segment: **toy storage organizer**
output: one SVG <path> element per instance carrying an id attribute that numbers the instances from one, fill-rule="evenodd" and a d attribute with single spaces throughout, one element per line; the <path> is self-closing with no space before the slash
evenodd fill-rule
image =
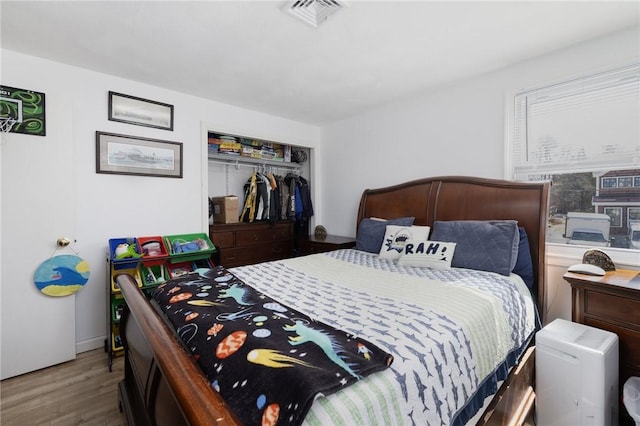
<path id="1" fill-rule="evenodd" d="M 167 280 L 181 276 L 204 268 L 208 269 L 214 266 L 211 260 L 215 247 L 206 233 L 194 233 L 163 236 L 154 236 L 119 238 L 110 239 L 109 244 L 107 288 L 108 294 L 108 323 L 107 337 L 105 341 L 105 350 L 108 355 L 109 371 L 111 371 L 113 358 L 123 353 L 123 346 L 120 337 L 119 325 L 125 302 L 116 282 L 116 276 L 123 274 L 128 274 L 134 278 L 145 295 L 149 297 L 153 289 Z"/>

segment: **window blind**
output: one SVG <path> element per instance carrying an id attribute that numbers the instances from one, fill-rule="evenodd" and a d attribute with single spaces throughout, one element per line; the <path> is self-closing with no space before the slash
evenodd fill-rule
<path id="1" fill-rule="evenodd" d="M 512 175 L 517 180 L 528 180 L 535 176 L 575 172 L 590 172 L 622 169 L 640 165 L 640 63 L 630 66 L 590 76 L 518 93 L 514 98 L 514 123 L 512 139 L 513 170 Z"/>

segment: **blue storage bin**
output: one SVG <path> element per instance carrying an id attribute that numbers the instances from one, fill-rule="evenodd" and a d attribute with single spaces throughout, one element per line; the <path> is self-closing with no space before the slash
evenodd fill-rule
<path id="1" fill-rule="evenodd" d="M 130 269 L 136 267 L 141 257 L 140 248 L 136 237 L 129 237 L 127 238 L 119 238 L 109 239 L 110 257 L 115 269 L 119 270 L 122 269 Z M 123 258 L 118 258 L 116 252 L 121 244 L 126 244 L 134 247 L 130 251 L 128 256 Z"/>

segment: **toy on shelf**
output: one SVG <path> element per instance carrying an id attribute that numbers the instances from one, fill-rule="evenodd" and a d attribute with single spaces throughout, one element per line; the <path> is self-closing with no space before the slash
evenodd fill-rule
<path id="1" fill-rule="evenodd" d="M 114 252 L 115 258 L 119 260 L 129 258 L 140 258 L 141 256 L 136 249 L 136 244 L 120 243 L 116 248 Z"/>
<path id="2" fill-rule="evenodd" d="M 180 253 L 186 253 L 195 251 L 199 250 L 199 246 L 194 242 L 186 242 L 174 241 L 173 246 L 173 253 L 179 254 Z"/>
<path id="3" fill-rule="evenodd" d="M 174 264 L 169 267 L 169 273 L 171 278 L 177 278 L 188 274 L 193 272 L 193 266 L 191 262 L 183 262 Z"/>
<path id="4" fill-rule="evenodd" d="M 173 253 L 187 253 L 201 250 L 205 250 L 209 249 L 209 245 L 203 238 L 199 238 L 192 241 L 176 240 L 173 243 Z"/>
<path id="5" fill-rule="evenodd" d="M 165 274 L 165 268 L 163 264 L 155 265 L 143 265 L 141 266 L 142 270 L 142 274 L 144 281 L 144 285 L 153 285 L 160 284 L 166 281 Z"/>
<path id="6" fill-rule="evenodd" d="M 143 253 L 147 256 L 159 256 L 163 255 L 163 252 L 161 247 L 161 243 L 158 241 L 149 241 L 143 244 L 142 243 L 142 247 Z"/>
<path id="7" fill-rule="evenodd" d="M 144 276 L 146 282 L 149 283 L 155 283 L 157 280 L 156 276 L 154 275 L 152 270 L 150 269 L 152 268 L 146 268 L 146 273 Z"/>

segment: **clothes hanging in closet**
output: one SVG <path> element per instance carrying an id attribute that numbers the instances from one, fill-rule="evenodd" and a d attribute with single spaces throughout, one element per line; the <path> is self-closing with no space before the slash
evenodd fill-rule
<path id="1" fill-rule="evenodd" d="M 244 185 L 245 195 L 245 199 L 240 219 L 241 222 L 253 222 L 255 215 L 256 200 L 257 192 L 256 179 L 256 175 L 254 172 L 249 179 L 248 183 Z"/>
<path id="2" fill-rule="evenodd" d="M 289 196 L 288 203 L 287 218 L 293 220 L 308 220 L 314 215 L 311 198 L 309 182 L 304 178 L 293 173 L 289 173 L 284 179 L 286 185 L 289 189 Z"/>
<path id="3" fill-rule="evenodd" d="M 285 177 L 254 172 L 248 180 L 244 187 L 245 193 L 245 200 L 240 219 L 243 222 L 252 222 L 256 220 L 267 220 L 272 223 L 281 220 L 289 220 L 306 222 L 314 215 L 308 180 L 294 173 L 289 173 Z"/>
<path id="4" fill-rule="evenodd" d="M 245 222 L 252 222 L 255 220 L 264 220 L 268 218 L 269 212 L 269 197 L 270 185 L 268 185 L 268 180 L 264 175 L 257 173 L 253 173 L 247 182 L 244 187 L 245 193 L 245 200 L 240 218 L 240 221 Z"/>

